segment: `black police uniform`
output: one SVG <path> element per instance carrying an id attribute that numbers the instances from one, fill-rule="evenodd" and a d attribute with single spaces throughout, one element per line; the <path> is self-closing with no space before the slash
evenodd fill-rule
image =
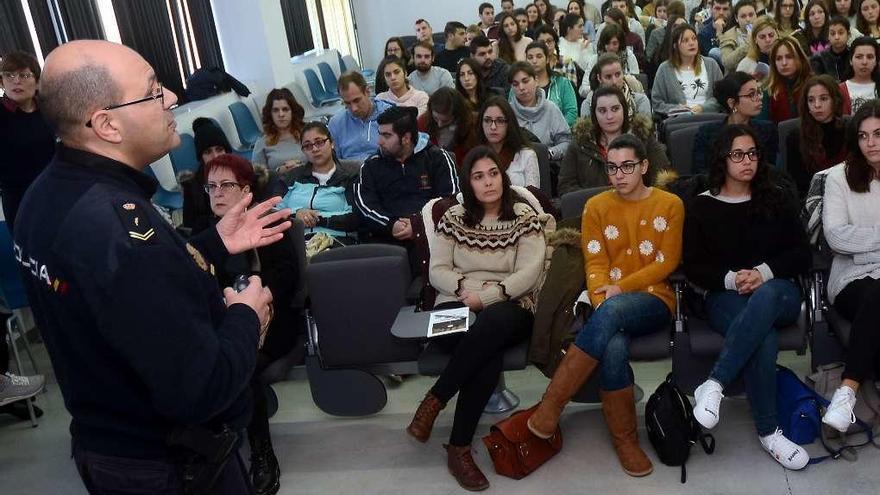
<path id="1" fill-rule="evenodd" d="M 46 343 L 67 409 L 72 414 L 71 430 L 74 454 L 86 487 L 110 489 L 133 482 L 153 493 L 178 493 L 181 449 L 167 446 L 169 434 L 174 428 L 198 425 L 218 432 L 223 424 L 238 432 L 248 424 L 251 406 L 248 385 L 255 365 L 259 325 L 257 314 L 243 303 L 226 308 L 212 267 L 224 263 L 228 253 L 214 228 L 186 243 L 149 203 L 157 182 L 145 174 L 112 159 L 61 145 L 51 163 L 24 195 L 15 231 L 15 250 L 36 322 Z M 249 489 L 240 459 L 236 452 L 212 493 L 247 493 Z"/>

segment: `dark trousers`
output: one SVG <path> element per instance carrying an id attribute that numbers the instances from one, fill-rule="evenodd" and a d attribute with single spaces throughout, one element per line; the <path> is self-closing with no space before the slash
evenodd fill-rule
<path id="1" fill-rule="evenodd" d="M 272 358 L 261 351 L 257 355 L 257 364 L 250 384 L 253 397 L 253 411 L 251 419 L 247 429 L 250 438 L 266 441 L 270 438 L 268 415 L 268 407 L 265 386 L 260 379 L 260 376 L 267 366 L 272 362 Z"/>
<path id="2" fill-rule="evenodd" d="M 452 354 L 447 366 L 431 390 L 432 394 L 445 403 L 458 393 L 454 422 L 449 442 L 453 446 L 470 446 L 483 410 L 497 385 L 502 369 L 504 351 L 528 338 L 532 329 L 533 315 L 514 302 L 505 301 L 492 304 L 480 311 L 467 332 L 437 339 L 437 344 Z M 451 302 L 438 305 L 436 309 L 445 309 L 464 306 L 460 303 Z"/>
<path id="3" fill-rule="evenodd" d="M 74 445 L 73 454 L 77 469 L 86 488 L 91 495 L 173 495 L 184 494 L 179 466 L 169 460 L 137 459 L 102 455 L 80 449 Z M 210 492 L 213 495 L 252 495 L 252 489 L 239 454 L 234 452 Z"/>
<path id="4" fill-rule="evenodd" d="M 843 317 L 851 321 L 851 333 L 847 351 L 846 366 L 843 377 L 859 382 L 880 372 L 880 280 L 868 277 L 850 282 L 835 298 L 834 307 Z"/>

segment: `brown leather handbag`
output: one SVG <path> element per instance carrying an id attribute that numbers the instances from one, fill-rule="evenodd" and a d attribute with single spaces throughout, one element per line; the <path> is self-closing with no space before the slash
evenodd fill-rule
<path id="1" fill-rule="evenodd" d="M 516 412 L 506 419 L 497 423 L 490 428 L 490 433 L 482 439 L 491 457 L 497 474 L 520 480 L 534 471 L 560 451 L 562 447 L 562 438 L 561 431 L 558 426 L 553 436 L 548 439 L 541 439 L 532 434 L 527 426 L 527 421 L 537 407 L 536 405 L 529 409 Z"/>

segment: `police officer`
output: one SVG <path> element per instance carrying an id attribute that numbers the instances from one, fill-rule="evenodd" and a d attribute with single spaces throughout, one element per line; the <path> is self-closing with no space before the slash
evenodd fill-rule
<path id="1" fill-rule="evenodd" d="M 278 241 L 291 222 L 281 222 L 290 210 L 268 213 L 281 200 L 277 197 L 246 210 L 250 193 L 215 226 L 187 243 L 157 213 L 149 201 L 158 184 L 142 170 L 180 143 L 171 109 L 178 99 L 160 84 L 152 67 L 139 54 L 124 46 L 104 41 L 76 41 L 58 47 L 47 57 L 40 89 L 42 109 L 62 140 L 52 162 L 26 193 L 20 209 L 14 237 L 30 304 L 47 346 L 71 421 L 73 452 L 77 467 L 89 493 L 192 493 L 250 493 L 250 487 L 233 437 L 247 425 L 250 409 L 248 384 L 254 367 L 261 329 L 269 325 L 271 294 L 255 276 L 240 293 L 226 287 L 222 294 L 212 273 L 228 256 Z"/>

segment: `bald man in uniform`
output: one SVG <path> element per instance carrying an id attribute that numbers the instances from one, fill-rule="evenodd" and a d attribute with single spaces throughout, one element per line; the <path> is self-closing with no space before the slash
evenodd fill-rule
<path id="1" fill-rule="evenodd" d="M 53 160 L 25 194 L 14 233 L 15 248 L 34 315 L 46 343 L 71 421 L 73 452 L 78 471 L 90 493 L 184 493 L 243 494 L 252 491 L 238 451 L 238 437 L 251 415 L 248 388 L 262 331 L 268 325 L 272 295 L 255 276 L 244 290 L 220 289 L 212 273 L 228 256 L 278 241 L 289 226 L 289 210 L 270 212 L 281 198 L 273 198 L 246 211 L 250 193 L 213 228 L 186 243 L 149 203 L 158 183 L 143 170 L 180 143 L 171 109 L 178 99 L 160 84 L 152 67 L 135 50 L 105 41 L 75 41 L 58 47 L 48 55 L 40 84 L 41 106 L 46 117 L 56 128 L 61 141 Z"/>

